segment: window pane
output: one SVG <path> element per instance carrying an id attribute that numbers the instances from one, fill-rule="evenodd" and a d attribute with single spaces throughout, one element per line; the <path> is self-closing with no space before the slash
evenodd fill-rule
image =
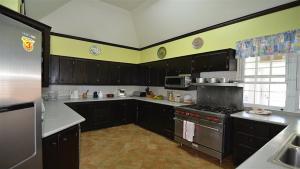
<path id="1" fill-rule="evenodd" d="M 245 59 L 245 61 L 246 63 L 251 62 L 255 62 L 256 58 L 257 57 L 249 57 Z"/>
<path id="2" fill-rule="evenodd" d="M 285 92 L 277 93 L 271 92 L 270 95 L 270 106 L 283 107 L 285 107 L 286 96 Z"/>
<path id="3" fill-rule="evenodd" d="M 256 92 L 261 91 L 268 92 L 269 90 L 269 84 L 256 84 L 255 92 L 256 90 Z"/>
<path id="4" fill-rule="evenodd" d="M 285 92 L 286 90 L 286 84 L 270 84 L 270 91 L 273 92 Z"/>
<path id="5" fill-rule="evenodd" d="M 259 68 L 258 71 L 258 73 L 256 74 L 261 75 L 270 75 L 270 68 Z"/>
<path id="6" fill-rule="evenodd" d="M 272 75 L 285 75 L 285 67 L 275 67 L 277 68 L 272 68 Z"/>
<path id="7" fill-rule="evenodd" d="M 269 92 L 255 92 L 255 104 L 265 105 L 268 106 L 269 94 Z"/>
<path id="8" fill-rule="evenodd" d="M 243 100 L 244 103 L 253 104 L 254 104 L 254 92 L 252 91 L 244 91 L 244 95 Z"/>
<path id="9" fill-rule="evenodd" d="M 285 78 L 284 77 L 282 78 L 271 78 L 271 82 L 285 82 Z"/>
<path id="10" fill-rule="evenodd" d="M 247 76 L 251 75 L 255 75 L 255 69 L 246 69 L 245 72 L 246 77 Z"/>
<path id="11" fill-rule="evenodd" d="M 244 90 L 249 91 L 254 91 L 255 87 L 255 84 L 244 84 Z"/>
<path id="12" fill-rule="evenodd" d="M 258 64 L 258 68 L 263 68 L 270 67 L 271 63 L 270 65 L 270 62 L 259 62 Z"/>
<path id="13" fill-rule="evenodd" d="M 255 78 L 245 78 L 244 81 L 247 82 L 255 82 Z"/>
<path id="14" fill-rule="evenodd" d="M 268 78 L 257 78 L 257 82 L 269 82 L 270 79 Z"/>
<path id="15" fill-rule="evenodd" d="M 256 65 L 254 64 L 256 63 L 245 63 L 245 68 L 247 69 L 251 68 L 254 69 Z"/>
<path id="16" fill-rule="evenodd" d="M 285 67 L 285 61 L 281 61 L 283 62 L 272 62 L 272 67 Z"/>

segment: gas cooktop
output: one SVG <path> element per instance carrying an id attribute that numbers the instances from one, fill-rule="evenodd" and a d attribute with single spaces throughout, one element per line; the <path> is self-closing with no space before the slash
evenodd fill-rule
<path id="1" fill-rule="evenodd" d="M 180 108 L 186 108 L 193 109 L 199 111 L 206 111 L 214 113 L 226 114 L 230 114 L 235 113 L 243 110 L 240 110 L 234 107 L 228 107 L 216 106 L 200 105 L 194 104 L 196 105 L 183 106 Z"/>

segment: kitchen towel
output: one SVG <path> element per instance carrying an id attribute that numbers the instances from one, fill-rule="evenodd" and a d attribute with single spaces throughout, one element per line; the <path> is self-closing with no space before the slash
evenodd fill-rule
<path id="1" fill-rule="evenodd" d="M 190 142 L 193 142 L 194 133 L 195 129 L 195 123 L 188 121 L 184 120 L 183 123 L 183 139 L 184 139 Z"/>

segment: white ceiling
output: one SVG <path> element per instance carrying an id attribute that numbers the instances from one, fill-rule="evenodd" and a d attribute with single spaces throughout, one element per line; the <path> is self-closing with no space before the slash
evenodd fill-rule
<path id="1" fill-rule="evenodd" d="M 131 43 L 126 44 L 124 40 L 110 41 L 108 42 L 135 47 L 143 47 L 172 38 L 181 35 L 207 27 L 211 26 L 257 12 L 287 3 L 291 2 L 296 0 L 26 0 L 26 11 L 28 16 L 46 23 L 53 27 L 56 32 L 89 38 L 102 41 L 107 41 L 124 30 L 121 25 L 116 27 L 114 23 L 119 21 L 123 25 L 133 25 L 130 32 L 134 32 L 135 36 L 131 40 L 126 37 Z M 89 25 L 89 27 L 81 28 L 84 24 L 72 22 L 72 28 L 65 23 L 77 20 L 77 14 L 84 15 L 88 19 L 94 19 L 93 24 L 96 23 L 102 25 L 104 24 L 108 31 L 99 31 L 99 27 Z M 121 17 L 113 17 L 113 12 L 124 13 L 129 17 L 125 20 Z M 98 16 L 103 14 L 102 10 L 110 7 L 115 10 L 106 10 L 105 16 Z M 72 4 L 80 3 L 82 7 L 77 6 L 73 8 Z M 106 17 L 106 20 L 98 20 L 102 17 Z M 111 32 L 111 29 L 115 30 L 115 34 Z M 105 38 L 100 38 L 105 34 Z"/>
<path id="2" fill-rule="evenodd" d="M 137 8 L 138 7 L 142 4 L 150 0 L 101 0 L 109 4 L 117 6 L 126 10 L 129 10 L 130 11 Z"/>

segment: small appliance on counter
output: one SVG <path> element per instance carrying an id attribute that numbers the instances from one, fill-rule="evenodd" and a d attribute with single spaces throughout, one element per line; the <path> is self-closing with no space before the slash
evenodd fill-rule
<path id="1" fill-rule="evenodd" d="M 146 92 L 136 91 L 134 91 L 133 94 L 133 96 L 138 97 L 146 97 Z"/>
<path id="2" fill-rule="evenodd" d="M 106 94 L 106 97 L 109 98 L 113 98 L 114 96 L 114 94 Z"/>
<path id="3" fill-rule="evenodd" d="M 73 99 L 79 99 L 79 94 L 78 90 L 75 90 L 70 93 L 70 98 Z"/>
<path id="4" fill-rule="evenodd" d="M 94 93 L 93 91 L 93 98 L 96 98 L 94 99 L 99 98 L 99 99 L 103 98 L 103 95 L 101 91 L 97 92 L 96 90 Z"/>
<path id="5" fill-rule="evenodd" d="M 118 97 L 126 97 L 126 90 L 124 89 L 118 89 Z"/>

